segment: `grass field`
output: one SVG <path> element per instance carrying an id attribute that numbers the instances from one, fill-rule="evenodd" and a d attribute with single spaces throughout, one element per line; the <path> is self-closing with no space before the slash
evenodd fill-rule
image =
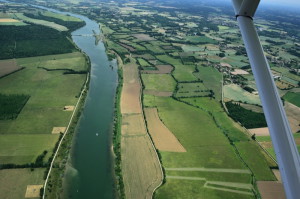
<path id="1" fill-rule="evenodd" d="M 179 83 L 178 86 L 178 90 L 176 94 L 176 97 L 189 97 L 204 96 L 208 96 L 210 93 L 208 89 L 206 88 L 202 82 L 192 82 L 190 83 Z"/>
<path id="2" fill-rule="evenodd" d="M 45 150 L 49 151 L 44 159 L 44 162 L 47 162 L 57 141 L 58 141 L 59 134 L 54 135 L 48 134 L 50 135 L 44 135 L 29 134 L 25 135 L 0 135 L 0 164 L 22 164 L 31 163 L 35 162 L 36 157 L 41 154 Z"/>
<path id="3" fill-rule="evenodd" d="M 72 16 L 60 14 L 47 11 L 43 11 L 45 12 L 42 12 L 42 15 L 55 18 L 60 19 L 64 21 L 70 21 L 79 22 L 83 20 L 80 19 Z"/>
<path id="4" fill-rule="evenodd" d="M 158 92 L 161 91 L 166 91 L 173 92 L 175 88 L 176 83 L 172 76 L 168 74 L 142 74 L 142 79 L 145 86 L 145 90 L 153 90 Z"/>
<path id="5" fill-rule="evenodd" d="M 237 101 L 245 102 L 251 104 L 256 104 L 261 105 L 261 103 L 258 95 L 255 95 L 248 92 L 243 89 L 237 85 L 235 84 L 231 84 L 229 85 L 225 85 L 224 88 L 224 97 L 232 100 Z"/>
<path id="6" fill-rule="evenodd" d="M 203 83 L 207 89 L 213 90 L 215 98 L 218 100 L 221 100 L 222 90 L 222 74 L 212 67 L 198 67 L 198 73 L 194 73 L 196 77 L 197 77 L 204 82 Z"/>
<path id="7" fill-rule="evenodd" d="M 0 188 L 1 186 L 0 192 L 1 198 L 10 199 L 25 199 L 25 196 L 27 185 L 40 185 L 44 184 L 44 182 L 43 178 L 45 169 L 34 169 L 34 171 L 30 171 L 30 169 L 10 169 L 8 170 L 0 170 Z"/>
<path id="8" fill-rule="evenodd" d="M 300 93 L 289 92 L 287 93 L 283 96 L 283 99 L 299 107 L 300 107 Z"/>
<path id="9" fill-rule="evenodd" d="M 63 111 L 64 106 L 73 105 L 76 103 L 78 95 L 86 77 L 86 74 L 75 74 L 63 75 L 63 71 L 47 71 L 41 68 L 37 68 L 37 66 L 63 68 L 71 68 L 81 70 L 86 70 L 87 68 L 83 55 L 76 53 L 73 54 L 57 55 L 17 59 L 18 64 L 26 68 L 18 72 L 0 79 L 0 89 L 3 94 L 23 94 L 31 96 L 18 118 L 14 120 L 0 121 L 1 134 L 10 134 L 25 134 L 40 133 L 47 134 L 51 133 L 53 127 L 61 127 L 66 126 L 72 112 Z M 36 122 L 32 122 L 33 118 Z"/>
<path id="10" fill-rule="evenodd" d="M 166 198 L 170 197 L 179 198 L 191 198 L 191 196 L 187 190 L 196 190 L 192 192 L 198 196 L 205 194 L 207 198 L 212 198 L 216 194 L 216 198 L 221 198 L 221 193 L 224 195 L 228 194 L 233 198 L 242 198 L 244 195 L 236 194 L 238 195 L 226 192 L 221 192 L 207 188 L 203 185 L 206 183 L 196 180 L 188 180 L 168 179 L 168 176 L 181 176 L 194 177 L 196 172 L 184 172 L 179 169 L 176 174 L 168 170 L 168 168 L 218 168 L 222 170 L 225 169 L 240 169 L 246 172 L 249 172 L 238 158 L 229 143 L 227 139 L 221 131 L 215 124 L 212 118 L 206 112 L 188 105 L 181 103 L 169 98 L 156 98 L 155 102 L 158 108 L 160 117 L 164 123 L 173 133 L 186 149 L 187 153 L 180 153 L 160 152 L 162 158 L 162 162 L 165 169 L 167 177 L 166 182 L 156 193 L 155 198 Z M 240 178 L 243 183 L 249 183 L 250 174 L 247 175 L 238 173 L 234 173 L 230 176 L 236 176 L 227 179 Z M 201 178 L 214 179 L 215 174 L 207 174 L 201 175 L 201 171 L 197 175 Z M 220 179 L 222 179 L 222 172 L 218 174 Z M 183 187 L 183 189 L 178 190 L 178 186 Z M 227 176 L 231 174 L 225 174 L 224 180 Z M 245 176 L 242 178 L 237 176 Z M 184 116 L 189 115 L 189 117 Z"/>
<path id="11" fill-rule="evenodd" d="M 16 12 L 15 17 L 23 21 L 32 23 L 40 25 L 43 25 L 48 27 L 53 28 L 59 31 L 66 31 L 69 29 L 61 25 L 57 24 L 56 23 L 43 20 L 41 20 L 30 18 L 25 16 L 21 13 L 17 13 Z"/>

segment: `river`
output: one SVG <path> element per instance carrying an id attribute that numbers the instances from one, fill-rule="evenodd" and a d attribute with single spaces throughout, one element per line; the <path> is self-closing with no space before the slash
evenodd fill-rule
<path id="1" fill-rule="evenodd" d="M 91 75 L 89 89 L 83 111 L 81 117 L 77 126 L 72 148 L 70 163 L 67 170 L 64 186 L 64 198 L 80 199 L 85 198 L 93 199 L 95 198 L 104 199 L 115 198 L 114 186 L 112 146 L 113 123 L 115 95 L 118 80 L 117 71 L 117 65 L 116 61 L 109 61 L 105 51 L 103 41 L 96 44 L 95 37 L 92 36 L 94 30 L 98 35 L 100 32 L 98 23 L 84 16 L 42 7 L 36 6 L 54 12 L 66 14 L 77 17 L 85 21 L 86 25 L 72 33 L 72 38 L 76 45 L 89 56 L 91 63 Z"/>

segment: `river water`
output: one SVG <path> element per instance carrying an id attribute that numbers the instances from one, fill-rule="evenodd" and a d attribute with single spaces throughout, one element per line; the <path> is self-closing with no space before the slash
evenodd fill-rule
<path id="1" fill-rule="evenodd" d="M 89 56 L 91 63 L 91 75 L 89 89 L 83 111 L 81 117 L 77 126 L 72 148 L 71 156 L 66 174 L 63 197 L 65 198 L 80 199 L 86 198 L 91 199 L 99 198 L 100 199 L 106 199 L 114 198 L 114 187 L 112 146 L 113 120 L 115 95 L 117 84 L 117 65 L 116 61 L 109 61 L 105 51 L 104 44 L 100 41 L 97 45 L 93 36 L 93 31 L 100 34 L 99 25 L 85 16 L 65 12 L 61 12 L 56 10 L 38 6 L 38 7 L 59 13 L 68 14 L 79 18 L 85 21 L 86 25 L 72 33 L 72 38 L 76 45 Z"/>

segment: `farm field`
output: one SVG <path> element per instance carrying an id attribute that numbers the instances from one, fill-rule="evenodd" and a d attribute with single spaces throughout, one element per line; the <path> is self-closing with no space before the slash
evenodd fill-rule
<path id="1" fill-rule="evenodd" d="M 295 93 L 297 92 L 290 92 L 286 93 L 283 97 L 283 99 L 284 99 L 293 104 L 299 107 L 300 107 L 300 94 L 299 92 Z"/>
<path id="2" fill-rule="evenodd" d="M 154 147 L 146 130 L 140 98 L 141 98 L 141 85 L 138 74 L 138 68 L 136 64 L 131 63 L 122 66 L 123 72 L 123 87 L 121 95 L 121 103 L 122 125 L 121 134 L 122 132 L 121 140 L 122 170 L 125 192 L 125 196 L 129 198 L 151 198 L 154 190 L 161 182 L 163 177 L 162 174 L 159 161 Z M 130 88 L 134 88 L 133 92 Z"/>
<path id="3" fill-rule="evenodd" d="M 0 134 L 0 160 L 1 164 L 18 164 L 18 165 L 35 162 L 37 156 L 41 155 L 46 149 L 47 153 L 44 159 L 44 162 L 47 162 L 52 153 L 56 142 L 58 141 L 59 135 L 43 134 L 36 135 L 34 134 L 28 134 L 22 135 L 18 134 L 6 135 Z"/>
<path id="4" fill-rule="evenodd" d="M 0 78 L 16 71 L 20 70 L 21 68 L 22 67 L 18 66 L 15 59 L 10 59 L 12 60 L 0 60 Z"/>
<path id="5" fill-rule="evenodd" d="M 166 92 L 172 92 L 175 88 L 176 83 L 172 76 L 171 76 L 167 74 L 142 74 L 141 76 L 144 84 L 145 86 L 145 90 L 151 90 L 157 92 L 161 92 L 159 91 Z"/>
<path id="6" fill-rule="evenodd" d="M 0 78 L 1 96 L 7 96 L 1 99 L 1 103 L 6 98 L 14 98 L 6 103 L 13 103 L 21 97 L 28 96 L 24 106 L 20 111 L 16 111 L 13 119 L 0 119 L 0 158 L 1 166 L 8 169 L 0 170 L 0 183 L 4 183 L 5 179 L 7 184 L 1 186 L 1 197 L 10 198 L 25 198 L 25 194 L 27 185 L 35 185 L 28 188 L 27 196 L 34 195 L 39 197 L 40 189 L 44 182 L 44 173 L 58 141 L 60 137 L 60 133 L 52 134 L 54 129 L 60 129 L 63 134 L 65 128 L 68 124 L 72 111 L 64 111 L 65 106 L 72 107 L 77 103 L 79 93 L 86 79 L 86 74 L 64 74 L 65 70 L 80 71 L 87 71 L 88 67 L 84 55 L 77 52 L 74 53 L 15 59 L 15 63 L 20 67 L 25 68 Z M 15 165 L 22 165 L 29 168 L 25 169 L 14 169 Z M 37 166 L 42 168 L 30 170 L 29 167 Z M 17 108 L 15 103 L 12 107 Z M 9 104 L 5 107 L 11 107 Z"/>
<path id="7" fill-rule="evenodd" d="M 40 66 L 52 68 L 54 63 L 56 68 L 87 70 L 87 67 L 83 55 L 75 54 L 78 58 L 69 58 L 75 55 L 70 54 L 63 55 L 59 55 L 57 60 L 53 60 L 54 56 L 49 56 L 37 58 L 27 58 L 17 59 L 17 63 L 26 69 L 22 70 L 0 79 L 0 88 L 2 94 L 20 94 L 29 95 L 30 97 L 22 111 L 15 120 L 0 120 L 1 134 L 48 134 L 52 132 L 53 127 L 59 127 L 66 126 L 72 113 L 70 112 L 63 111 L 64 106 L 73 105 L 76 103 L 78 95 L 85 80 L 85 74 L 73 74 L 63 75 L 64 70 L 47 71 L 42 68 L 37 68 Z M 33 124 L 32 122 L 32 118 L 38 118 Z"/>
<path id="8" fill-rule="evenodd" d="M 26 16 L 21 13 L 17 13 L 13 15 L 18 19 L 23 21 L 32 23 L 40 25 L 43 25 L 48 27 L 53 28 L 59 31 L 68 31 L 68 28 L 65 27 L 61 25 L 57 24 L 56 23 L 43 20 L 41 20 L 30 18 Z"/>
<path id="9" fill-rule="evenodd" d="M 261 105 L 261 103 L 258 95 L 255 95 L 248 92 L 242 89 L 242 88 L 235 84 L 230 84 L 232 85 L 225 85 L 224 88 L 224 97 L 229 99 L 232 100 L 236 101 L 245 102 L 251 104 L 256 104 Z"/>
<path id="10" fill-rule="evenodd" d="M 252 140 L 246 129 L 229 117 L 223 105 L 223 93 L 226 101 L 242 102 L 241 108 L 253 110 L 252 119 L 258 115 L 263 118 L 260 102 L 249 62 L 238 30 L 231 16 L 226 14 L 216 15 L 214 6 L 210 7 L 196 7 L 198 4 L 181 4 L 180 8 L 175 5 L 162 3 L 158 5 L 155 1 L 148 5 L 140 2 L 125 3 L 123 7 L 114 2 L 110 2 L 105 8 L 99 7 L 97 11 L 92 11 L 88 15 L 102 23 L 108 51 L 117 53 L 128 68 L 123 67 L 124 81 L 121 99 L 122 125 L 122 143 L 130 144 L 141 148 L 141 152 L 136 149 L 135 153 L 146 153 L 142 147 L 146 133 L 142 114 L 145 114 L 147 128 L 155 145 L 165 172 L 165 183 L 155 191 L 154 198 L 205 198 L 209 199 L 228 198 L 258 198 L 257 180 L 272 181 L 276 179 L 270 168 L 278 165 Z M 281 37 L 278 33 L 280 28 L 274 23 L 266 23 L 263 19 L 258 30 L 260 35 L 264 35 L 264 48 L 273 67 L 277 65 L 288 64 L 297 69 L 298 60 L 293 54 L 297 53 L 297 49 L 289 49 L 294 42 L 288 34 L 284 40 L 285 49 L 280 49 L 283 45 L 270 43 L 267 39 L 273 37 Z M 134 152 L 133 148 L 123 146 L 121 152 L 123 175 L 126 196 L 133 193 L 132 197 L 141 197 L 137 191 L 128 191 L 130 186 L 142 190 L 145 185 L 138 176 L 144 176 L 149 179 L 146 172 L 140 174 L 139 165 L 129 166 L 129 154 Z M 187 152 L 176 152 L 166 148 L 164 138 L 160 132 L 173 136 L 168 139 L 180 144 Z M 288 75 L 285 75 L 279 84 L 283 86 L 297 87 L 297 82 Z M 146 161 L 138 163 L 146 167 L 143 163 L 151 160 L 149 153 L 144 158 L 139 154 L 134 155 Z M 135 180 L 129 176 L 129 169 L 137 180 L 130 185 L 127 179 Z M 106 13 L 115 13 L 113 19 Z M 85 9 L 77 7 L 80 12 L 84 13 Z M 197 12 L 193 12 L 190 8 L 195 6 Z M 138 85 L 140 75 L 143 85 Z M 279 42 L 284 39 L 276 38 L 274 42 Z M 217 7 L 220 12 L 225 10 L 221 7 Z M 141 98 L 135 98 L 143 91 Z M 246 120 L 251 113 L 247 112 Z M 133 159 L 134 163 L 138 164 L 137 160 Z M 281 94 L 288 92 L 281 90 Z M 266 126 L 264 123 L 257 126 Z M 276 33 L 269 31 L 274 29 Z"/>
<path id="11" fill-rule="evenodd" d="M 45 169 L 43 169 L 37 168 L 32 171 L 29 169 L 12 169 L 0 170 L 0 187 L 1 185 L 0 193 L 1 197 L 7 199 L 25 199 L 26 190 L 28 185 L 42 185 L 44 182 L 43 178 Z M 37 189 L 38 195 L 37 199 L 39 196 L 40 191 L 38 190 Z"/>

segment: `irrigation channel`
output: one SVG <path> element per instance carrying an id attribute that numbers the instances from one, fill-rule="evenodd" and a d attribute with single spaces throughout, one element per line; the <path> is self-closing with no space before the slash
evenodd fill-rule
<path id="1" fill-rule="evenodd" d="M 91 63 L 91 72 L 89 89 L 83 111 L 81 117 L 77 126 L 72 148 L 70 162 L 66 174 L 64 190 L 64 198 L 80 199 L 85 198 L 98 198 L 109 199 L 115 197 L 114 186 L 112 144 L 113 123 L 115 94 L 118 80 L 117 69 L 117 65 L 116 61 L 109 61 L 105 51 L 103 41 L 95 42 L 94 31 L 97 35 L 101 31 L 97 22 L 91 20 L 84 16 L 66 12 L 61 12 L 57 10 L 39 6 L 34 6 L 50 11 L 63 14 L 67 14 L 81 19 L 85 21 L 86 25 L 72 33 L 72 38 L 76 45 L 89 56 Z"/>

